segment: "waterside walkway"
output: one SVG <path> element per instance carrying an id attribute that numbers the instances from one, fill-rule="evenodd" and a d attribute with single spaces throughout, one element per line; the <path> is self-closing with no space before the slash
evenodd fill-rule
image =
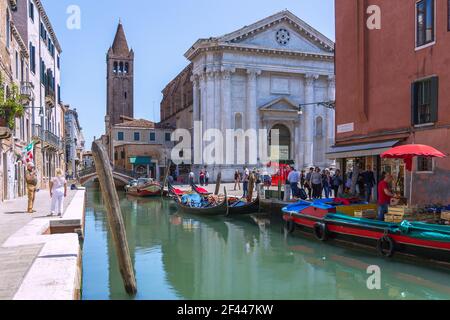
<path id="1" fill-rule="evenodd" d="M 0 203 L 0 300 L 69 300 L 79 298 L 81 271 L 81 253 L 78 233 L 49 234 L 50 224 L 67 225 L 79 224 L 84 227 L 84 206 L 85 190 L 69 191 L 64 204 L 65 212 L 63 218 L 49 217 L 50 209 L 50 199 L 48 191 L 42 190 L 36 194 L 35 208 L 36 212 L 31 216 L 26 213 L 27 201 L 26 197 Z"/>

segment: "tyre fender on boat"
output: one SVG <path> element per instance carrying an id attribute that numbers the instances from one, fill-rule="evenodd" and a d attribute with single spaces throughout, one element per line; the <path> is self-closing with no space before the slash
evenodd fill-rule
<path id="1" fill-rule="evenodd" d="M 328 240 L 328 231 L 326 223 L 322 222 L 317 222 L 314 226 L 313 231 L 315 236 L 318 240 L 323 241 L 323 242 Z"/>
<path id="2" fill-rule="evenodd" d="M 387 235 L 385 235 L 377 241 L 377 250 L 382 256 L 387 257 L 392 257 L 395 251 L 395 243 L 394 239 L 393 239 Z"/>

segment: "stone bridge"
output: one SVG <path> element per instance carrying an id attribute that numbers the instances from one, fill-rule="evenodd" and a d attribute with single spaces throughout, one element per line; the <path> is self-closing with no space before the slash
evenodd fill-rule
<path id="1" fill-rule="evenodd" d="M 132 172 L 122 169 L 123 168 L 112 167 L 113 171 L 113 176 L 114 180 L 120 184 L 126 185 L 131 180 L 137 178 L 136 174 Z M 78 174 L 78 179 L 80 184 L 83 185 L 87 184 L 89 182 L 93 181 L 98 178 L 97 177 L 97 173 L 95 167 L 93 167 L 80 171 Z"/>

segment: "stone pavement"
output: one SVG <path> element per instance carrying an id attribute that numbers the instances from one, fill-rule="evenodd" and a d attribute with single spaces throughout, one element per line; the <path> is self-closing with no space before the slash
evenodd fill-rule
<path id="1" fill-rule="evenodd" d="M 45 244 L 33 244 L 14 247 L 4 247 L 5 242 L 13 235 L 35 219 L 48 219 L 47 215 L 50 213 L 50 199 L 48 190 L 42 190 L 36 193 L 35 210 L 37 211 L 31 216 L 26 213 L 27 201 L 26 197 L 0 203 L 0 300 L 8 299 L 12 299 L 19 288 L 28 271 Z M 74 191 L 68 191 L 68 195 L 65 200 L 64 207 L 66 209 L 72 200 L 76 192 Z"/>

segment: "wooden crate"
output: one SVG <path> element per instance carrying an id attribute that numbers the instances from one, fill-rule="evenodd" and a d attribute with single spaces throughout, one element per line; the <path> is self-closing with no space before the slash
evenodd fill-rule
<path id="1" fill-rule="evenodd" d="M 375 204 L 368 204 L 366 205 L 358 205 L 338 206 L 337 208 L 337 212 L 351 216 L 355 216 L 355 213 L 358 211 L 369 210 L 377 210 L 377 205 Z"/>
<path id="2" fill-rule="evenodd" d="M 441 219 L 446 221 L 450 221 L 450 211 L 443 211 L 441 214 Z"/>
<path id="3" fill-rule="evenodd" d="M 377 218 L 377 211 L 372 209 L 367 209 L 363 210 L 359 210 L 355 211 L 355 215 L 354 216 L 358 218 L 375 219 Z"/>
<path id="4" fill-rule="evenodd" d="M 386 214 L 385 217 L 385 222 L 396 223 L 400 223 L 404 220 L 403 217 L 404 216 L 393 214 Z"/>

